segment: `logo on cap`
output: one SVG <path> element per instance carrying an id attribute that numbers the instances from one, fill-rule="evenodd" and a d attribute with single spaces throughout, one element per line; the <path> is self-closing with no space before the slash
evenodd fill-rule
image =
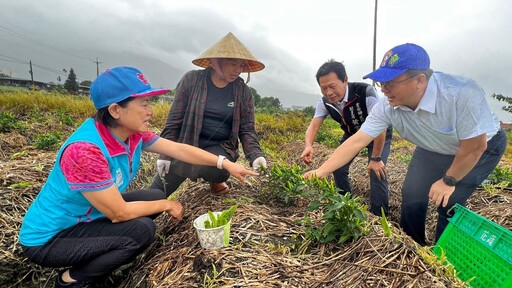
<path id="1" fill-rule="evenodd" d="M 384 56 L 382 61 L 381 66 L 382 67 L 386 66 L 386 62 L 389 67 L 393 67 L 394 65 L 400 58 L 396 53 L 394 55 L 392 50 L 389 50 Z"/>
<path id="2" fill-rule="evenodd" d="M 137 77 L 143 84 L 148 85 L 149 82 L 147 80 L 144 76 L 143 74 L 139 73 L 137 73 Z"/>

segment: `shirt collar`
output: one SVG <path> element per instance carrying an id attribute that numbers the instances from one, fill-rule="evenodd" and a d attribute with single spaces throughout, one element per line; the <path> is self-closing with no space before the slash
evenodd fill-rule
<path id="1" fill-rule="evenodd" d="M 437 82 L 433 78 L 432 76 L 428 83 L 427 87 L 422 98 L 419 103 L 417 109 L 420 109 L 431 113 L 435 113 L 435 106 L 438 92 L 437 86 Z"/>
<path id="2" fill-rule="evenodd" d="M 346 103 L 348 102 L 349 88 L 348 83 L 347 81 L 346 90 L 344 97 L 341 101 L 336 103 L 337 104 L 341 104 Z"/>
<path id="3" fill-rule="evenodd" d="M 347 82 L 345 95 L 343 99 L 344 102 L 348 102 L 349 92 L 349 87 L 348 82 Z"/>
<path id="4" fill-rule="evenodd" d="M 425 112 L 435 113 L 435 106 L 438 92 L 437 86 L 437 82 L 433 79 L 433 75 L 429 81 L 426 88 L 424 93 L 415 111 L 422 110 L 427 111 Z M 409 111 L 413 110 L 408 107 L 403 105 L 399 105 L 399 106 L 393 108 L 395 109 L 399 108 L 403 110 L 409 110 Z"/>
<path id="5" fill-rule="evenodd" d="M 135 150 L 131 146 L 137 143 L 133 137 L 140 133 L 135 133 L 131 135 L 128 139 L 128 144 L 123 142 L 113 135 L 111 131 L 103 124 L 99 122 L 95 121 L 95 124 L 100 136 L 102 139 L 111 157 L 123 154 L 133 154 L 129 152 Z"/>

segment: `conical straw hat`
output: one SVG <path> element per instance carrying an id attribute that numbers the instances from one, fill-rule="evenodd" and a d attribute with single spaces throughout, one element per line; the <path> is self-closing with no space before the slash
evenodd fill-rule
<path id="1" fill-rule="evenodd" d="M 207 67 L 212 66 L 210 58 L 229 58 L 242 59 L 247 60 L 248 64 L 246 69 L 241 72 L 254 72 L 262 70 L 265 68 L 264 64 L 258 61 L 244 44 L 230 32 L 228 34 L 218 41 L 204 52 L 197 58 L 192 61 L 192 63 L 200 67 L 206 68 Z"/>

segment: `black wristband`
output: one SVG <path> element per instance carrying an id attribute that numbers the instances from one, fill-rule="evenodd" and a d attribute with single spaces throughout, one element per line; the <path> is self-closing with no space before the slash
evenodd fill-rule
<path id="1" fill-rule="evenodd" d="M 445 184 L 449 186 L 455 186 L 457 185 L 459 181 L 455 178 L 451 176 L 445 175 L 442 179 Z"/>
<path id="2" fill-rule="evenodd" d="M 381 156 L 376 156 L 378 157 L 371 157 L 370 160 L 373 161 L 379 162 L 383 160 L 382 159 Z"/>

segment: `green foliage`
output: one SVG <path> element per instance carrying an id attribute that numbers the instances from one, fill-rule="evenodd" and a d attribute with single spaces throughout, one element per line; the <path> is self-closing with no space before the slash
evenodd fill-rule
<path id="1" fill-rule="evenodd" d="M 502 110 L 507 112 L 512 113 L 512 97 L 505 96 L 501 94 L 492 94 L 491 97 L 499 101 L 500 102 L 505 102 L 509 105 L 503 106 L 502 105 Z"/>
<path id="2" fill-rule="evenodd" d="M 0 90 L 0 107 L 2 107 L 2 111 L 8 111 L 16 115 L 25 115 L 29 114 L 32 118 L 34 113 L 44 118 L 43 113 L 48 112 L 54 112 L 62 109 L 66 113 L 73 116 L 79 123 L 92 115 L 96 110 L 88 97 L 79 96 L 75 96 L 68 94 L 50 93 L 43 91 L 35 91 L 21 90 L 13 92 L 4 91 Z"/>
<path id="3" fill-rule="evenodd" d="M 491 195 L 495 195 L 500 194 L 503 190 L 504 189 L 509 187 L 510 183 L 511 182 L 504 181 L 496 184 L 482 183 L 482 187 L 484 190 L 485 191 Z"/>
<path id="4" fill-rule="evenodd" d="M 260 143 L 264 151 L 274 159 L 279 159 L 285 157 L 282 147 L 283 143 L 288 143 L 299 140 L 303 140 L 309 121 L 301 112 L 293 111 L 294 112 L 276 114 L 262 113 L 256 114 L 256 129 Z"/>
<path id="5" fill-rule="evenodd" d="M 10 189 L 22 188 L 26 188 L 32 186 L 33 183 L 31 182 L 19 182 L 21 183 L 16 183 L 9 186 L 7 187 Z"/>
<path id="6" fill-rule="evenodd" d="M 21 125 L 18 120 L 12 113 L 3 111 L 0 111 L 0 133 L 4 133 L 9 132 L 13 130 L 15 130 L 21 127 Z"/>
<path id="7" fill-rule="evenodd" d="M 203 281 L 203 286 L 201 287 L 208 288 L 213 288 L 218 286 L 219 282 L 219 277 L 222 272 L 218 272 L 215 264 L 212 264 L 212 276 L 211 276 L 207 273 L 205 273 Z"/>
<path id="8" fill-rule="evenodd" d="M 63 108 L 59 108 L 56 113 L 59 120 L 62 124 L 69 126 L 73 126 L 73 125 L 75 122 L 70 113 L 69 113 Z"/>
<path id="9" fill-rule="evenodd" d="M 37 149 L 51 150 L 55 149 L 59 146 L 60 140 L 60 136 L 59 132 L 53 131 L 55 132 L 50 132 L 38 135 L 37 135 L 35 140 L 34 145 Z"/>
<path id="10" fill-rule="evenodd" d="M 238 204 L 234 204 L 236 205 L 233 205 L 229 208 L 216 215 L 212 212 L 208 210 L 209 219 L 205 220 L 204 225 L 206 229 L 221 227 L 227 224 L 231 219 L 233 215 L 236 211 L 238 206 Z"/>
<path id="11" fill-rule="evenodd" d="M 338 123 L 330 118 L 326 118 L 322 124 L 322 125 L 317 133 L 315 141 L 321 144 L 325 145 L 330 148 L 337 148 L 340 144 L 340 140 L 344 133 L 344 132 L 340 127 Z"/>
<path id="12" fill-rule="evenodd" d="M 53 87 L 51 91 L 55 93 L 62 94 L 68 94 L 68 92 L 65 88 L 64 85 L 58 84 Z"/>
<path id="13" fill-rule="evenodd" d="M 18 159 L 23 157 L 27 155 L 27 150 L 22 150 L 24 151 L 17 152 L 11 155 L 11 159 Z"/>
<path id="14" fill-rule="evenodd" d="M 390 226 L 387 220 L 383 207 L 381 207 L 381 215 L 380 222 L 381 220 L 381 225 L 385 234 L 387 237 L 391 237 L 392 236 L 392 232 L 390 228 Z"/>
<path id="15" fill-rule="evenodd" d="M 312 117 L 314 116 L 315 112 L 315 107 L 311 106 L 308 106 L 303 109 L 302 108 L 302 113 L 307 116 Z"/>
<path id="16" fill-rule="evenodd" d="M 79 88 L 79 84 L 78 84 L 76 75 L 72 67 L 69 72 L 67 80 L 65 82 L 64 87 L 68 92 L 72 94 L 76 94 L 78 92 Z"/>
<path id="17" fill-rule="evenodd" d="M 485 191 L 492 195 L 499 194 L 503 189 L 512 187 L 512 171 L 508 168 L 504 168 L 496 167 L 493 171 L 487 178 L 487 183 L 483 183 L 482 186 Z"/>
<path id="18" fill-rule="evenodd" d="M 321 243 L 326 243 L 335 242 L 339 244 L 345 243 L 351 241 L 355 242 L 361 237 L 368 233 L 367 211 L 367 207 L 363 205 L 358 197 L 352 197 L 350 193 L 341 194 L 339 190 L 335 186 L 333 181 L 313 177 L 311 184 L 317 192 L 317 199 L 312 202 L 308 208 L 309 212 L 317 210 L 323 211 L 322 222 L 320 226 L 312 221 L 307 214 L 305 222 L 307 228 L 306 233 L 307 237 L 315 240 Z"/>
<path id="19" fill-rule="evenodd" d="M 509 168 L 501 168 L 497 166 L 493 171 L 487 178 L 492 184 L 498 184 L 504 182 L 512 183 L 512 171 L 509 170 Z M 506 186 L 510 188 L 510 185 Z"/>
<path id="20" fill-rule="evenodd" d="M 397 157 L 399 161 L 400 160 L 403 163 L 408 165 L 412 159 L 412 155 L 408 154 L 406 155 L 402 154 L 398 154 L 397 156 L 396 154 L 396 159 Z"/>
<path id="21" fill-rule="evenodd" d="M 88 80 L 83 80 L 85 81 L 81 81 L 80 84 L 82 86 L 90 87 L 92 83 L 92 81 Z"/>
<path id="22" fill-rule="evenodd" d="M 284 202 L 287 205 L 293 205 L 299 199 L 305 199 L 310 198 L 311 191 L 309 191 L 302 174 L 303 174 L 303 169 L 295 164 L 291 166 L 273 165 L 269 170 L 269 182 L 266 191 L 276 196 L 279 200 Z"/>
<path id="23" fill-rule="evenodd" d="M 327 243 L 334 242 L 341 244 L 350 241 L 355 241 L 364 235 L 368 233 L 367 214 L 367 207 L 363 205 L 358 197 L 351 197 L 350 193 L 341 194 L 335 186 L 334 182 L 323 178 L 303 179 L 301 168 L 295 165 L 291 167 L 287 166 L 274 165 L 269 171 L 269 181 L 267 189 L 273 190 L 276 196 L 287 204 L 303 202 L 309 202 L 308 211 L 305 215 L 303 222 L 306 228 L 306 239 L 315 241 L 319 243 Z M 320 223 L 310 215 L 319 212 L 322 214 Z"/>
<path id="24" fill-rule="evenodd" d="M 282 111 L 282 105 L 279 99 L 280 98 L 268 97 L 263 97 L 259 95 L 255 88 L 250 87 L 252 95 L 253 95 L 255 110 L 260 113 L 278 113 Z"/>
<path id="25" fill-rule="evenodd" d="M 305 134 L 311 120 L 309 116 L 305 115 L 302 111 L 291 111 L 289 112 L 282 112 L 277 114 L 263 113 L 256 114 L 256 128 L 259 137 L 260 143 L 266 152 L 268 154 L 275 159 L 283 159 L 286 157 L 282 148 L 283 143 L 290 143 L 296 141 L 304 141 Z M 316 137 L 316 141 L 331 148 L 335 148 L 339 146 L 339 141 L 343 133 L 338 123 L 328 117 L 323 123 Z"/>

